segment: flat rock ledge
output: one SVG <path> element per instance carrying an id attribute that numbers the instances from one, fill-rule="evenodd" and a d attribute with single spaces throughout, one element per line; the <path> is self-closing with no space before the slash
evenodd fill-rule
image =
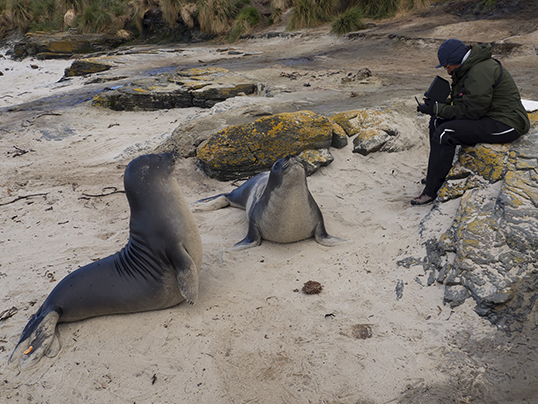
<path id="1" fill-rule="evenodd" d="M 344 147 L 347 142 L 340 129 L 331 119 L 314 113 L 310 111 L 300 111 L 295 113 L 284 113 L 267 116 L 247 124 L 229 126 L 219 131 L 200 144 L 196 151 L 197 164 L 208 176 L 223 181 L 245 178 L 270 169 L 275 161 L 287 155 L 294 154 L 298 155 L 304 160 L 308 175 L 320 167 L 331 163 L 333 158 L 329 151 L 329 147 Z"/>
<path id="2" fill-rule="evenodd" d="M 14 60 L 21 60 L 27 57 L 35 57 L 40 60 L 49 59 L 67 59 L 75 55 L 101 52 L 105 52 L 116 48 L 126 43 L 129 38 L 120 35 L 100 34 L 80 34 L 75 30 L 65 31 L 67 32 L 43 33 L 28 33 L 21 41 L 17 42 L 9 53 Z"/>
<path id="3" fill-rule="evenodd" d="M 172 73 L 161 74 L 150 78 L 137 80 L 121 87 L 102 92 L 94 97 L 91 105 L 103 107 L 118 111 L 154 110 L 164 109 L 198 107 L 211 108 L 217 103 L 236 96 L 256 94 L 258 90 L 258 84 L 250 82 L 239 75 L 232 73 L 225 69 L 219 68 L 198 68 L 187 70 L 179 69 Z"/>
<path id="4" fill-rule="evenodd" d="M 426 242 L 427 257 L 420 259 L 410 257 L 399 262 L 400 266 L 423 265 L 430 286 L 436 282 L 445 285 L 444 302 L 454 308 L 472 297 L 476 303 L 475 311 L 508 332 L 520 330 L 538 299 L 538 125 L 534 123 L 529 132 L 514 143 L 502 145 L 480 145 L 462 148 L 458 162 L 451 173 L 453 179 L 447 181 L 430 215 L 438 208 L 440 202 L 461 196 L 460 204 L 451 227 L 437 240 L 433 239 Z M 536 123 L 537 111 L 531 115 L 531 121 Z"/>

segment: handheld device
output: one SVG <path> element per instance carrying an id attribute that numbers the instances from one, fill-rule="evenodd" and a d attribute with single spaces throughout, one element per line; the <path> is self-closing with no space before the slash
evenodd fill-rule
<path id="1" fill-rule="evenodd" d="M 431 99 L 438 102 L 445 102 L 450 94 L 450 83 L 445 79 L 437 75 L 432 82 L 428 90 L 424 94 L 425 98 Z"/>

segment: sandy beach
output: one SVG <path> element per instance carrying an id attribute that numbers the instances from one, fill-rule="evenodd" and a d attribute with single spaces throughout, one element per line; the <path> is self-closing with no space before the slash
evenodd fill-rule
<path id="1" fill-rule="evenodd" d="M 155 46 L 151 55 L 138 52 L 123 56 L 122 64 L 106 73 L 60 81 L 71 61 L 0 60 L 0 148 L 2 177 L 0 187 L 0 312 L 13 311 L 0 321 L 0 401 L 7 403 L 328 403 L 371 404 L 404 403 L 538 403 L 538 340 L 535 332 L 507 335 L 474 312 L 472 299 L 453 309 L 443 304 L 444 285 L 428 285 L 422 265 L 403 267 L 396 263 L 406 257 L 425 257 L 425 241 L 438 237 L 451 225 L 459 200 L 415 208 L 408 202 L 420 193 L 427 160 L 427 117 L 417 115 L 415 100 L 435 75 L 437 41 L 455 33 L 464 41 L 485 41 L 483 22 L 464 24 L 460 21 L 422 31 L 404 18 L 373 28 L 380 36 L 392 31 L 421 34 L 412 40 L 394 40 L 384 36 L 350 40 L 329 35 L 327 26 L 292 37 L 243 39 L 232 46 L 245 52 L 235 57 L 218 44 Z M 310 190 L 322 210 L 328 232 L 349 242 L 332 248 L 320 246 L 312 239 L 290 244 L 264 242 L 257 248 L 232 252 L 229 248 L 247 234 L 245 211 L 233 208 L 195 214 L 205 250 L 198 301 L 193 307 L 186 304 L 160 311 L 95 318 L 59 326 L 61 350 L 55 358 L 43 358 L 35 368 L 21 372 L 5 365 L 29 317 L 35 312 L 58 281 L 73 270 L 120 250 L 128 240 L 129 207 L 123 189 L 123 172 L 129 160 L 158 146 L 180 125 L 209 117 L 231 123 L 255 119 L 257 111 L 277 112 L 307 110 L 326 115 L 366 107 L 390 107 L 405 141 L 397 153 L 352 154 L 352 145 L 331 152 L 336 160 L 307 179 Z M 118 112 L 91 106 L 91 94 L 106 84 L 88 84 L 93 77 L 142 77 L 153 69 L 196 64 L 224 67 L 265 84 L 264 94 L 230 99 L 210 109 L 191 108 L 143 112 Z M 511 71 L 525 99 L 538 100 L 536 81 L 536 31 L 517 36 L 522 49 L 502 56 L 503 63 Z M 234 189 L 232 184 L 207 178 L 190 158 L 177 161 L 175 175 L 187 202 Z M 514 41 L 513 20 L 490 23 L 488 41 Z M 367 83 L 344 83 L 341 78 L 368 67 L 374 75 Z M 323 284 L 322 293 L 308 296 L 300 290 L 310 280 Z M 294 80 L 280 73 L 297 73 Z"/>

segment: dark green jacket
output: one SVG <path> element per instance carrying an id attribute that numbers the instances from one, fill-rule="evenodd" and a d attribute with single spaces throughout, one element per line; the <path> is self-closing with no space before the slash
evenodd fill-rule
<path id="1" fill-rule="evenodd" d="M 505 67 L 501 67 L 499 63 L 492 58 L 492 44 L 473 44 L 470 55 L 462 65 L 452 73 L 452 90 L 451 95 L 446 104 L 439 104 L 438 116 L 447 119 L 470 119 L 474 120 L 486 116 L 501 122 L 515 129 L 521 135 L 527 132 L 530 126 L 528 115 L 522 104 L 518 89 L 512 77 Z M 502 69 L 502 76 L 498 84 L 494 87 L 501 74 Z"/>

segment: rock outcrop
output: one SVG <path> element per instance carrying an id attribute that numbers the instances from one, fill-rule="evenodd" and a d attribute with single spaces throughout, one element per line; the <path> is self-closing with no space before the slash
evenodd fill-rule
<path id="1" fill-rule="evenodd" d="M 314 150 L 303 155 L 304 159 L 312 163 L 311 172 L 321 164 L 329 164 L 332 160 L 332 156 L 328 155 L 328 150 L 333 143 L 333 136 L 340 137 L 341 133 L 334 134 L 335 125 L 331 119 L 308 111 L 302 111 L 294 113 L 284 113 L 261 118 L 249 124 L 230 126 L 216 133 L 197 147 L 197 163 L 206 174 L 222 181 L 248 177 L 270 169 L 273 163 L 284 156 Z M 334 143 L 340 144 L 338 140 Z"/>
<path id="2" fill-rule="evenodd" d="M 441 283 L 445 285 L 445 303 L 455 307 L 472 297 L 476 303 L 475 311 L 482 316 L 486 316 L 500 328 L 510 331 L 518 330 L 538 299 L 538 195 L 538 127 L 534 125 L 529 133 L 511 144 L 499 145 L 480 144 L 476 146 L 462 148 L 458 163 L 451 173 L 457 177 L 466 172 L 466 178 L 446 182 L 440 196 L 440 200 L 448 200 L 462 195 L 459 207 L 451 227 L 437 240 L 429 240 L 427 244 L 427 256 L 419 261 L 428 275 L 428 284 Z M 401 260 L 400 265 L 407 266 L 418 261 Z"/>
<path id="3" fill-rule="evenodd" d="M 222 68 L 199 68 L 187 70 L 178 69 L 172 74 L 162 74 L 149 78 L 136 80 L 124 86 L 106 91 L 94 97 L 92 105 L 109 108 L 118 111 L 150 110 L 195 107 L 210 108 L 217 103 L 236 96 L 253 94 L 257 92 L 258 85 L 247 80 Z"/>
<path id="4" fill-rule="evenodd" d="M 27 57 L 32 56 L 38 59 L 56 59 L 63 58 L 67 59 L 77 54 L 83 54 L 101 52 L 107 51 L 118 47 L 125 43 L 126 39 L 115 35 L 103 34 L 80 34 L 75 30 L 71 30 L 66 32 L 44 33 L 29 33 L 25 35 L 24 39 L 15 44 L 10 56 L 16 60 L 21 60 Z"/>

